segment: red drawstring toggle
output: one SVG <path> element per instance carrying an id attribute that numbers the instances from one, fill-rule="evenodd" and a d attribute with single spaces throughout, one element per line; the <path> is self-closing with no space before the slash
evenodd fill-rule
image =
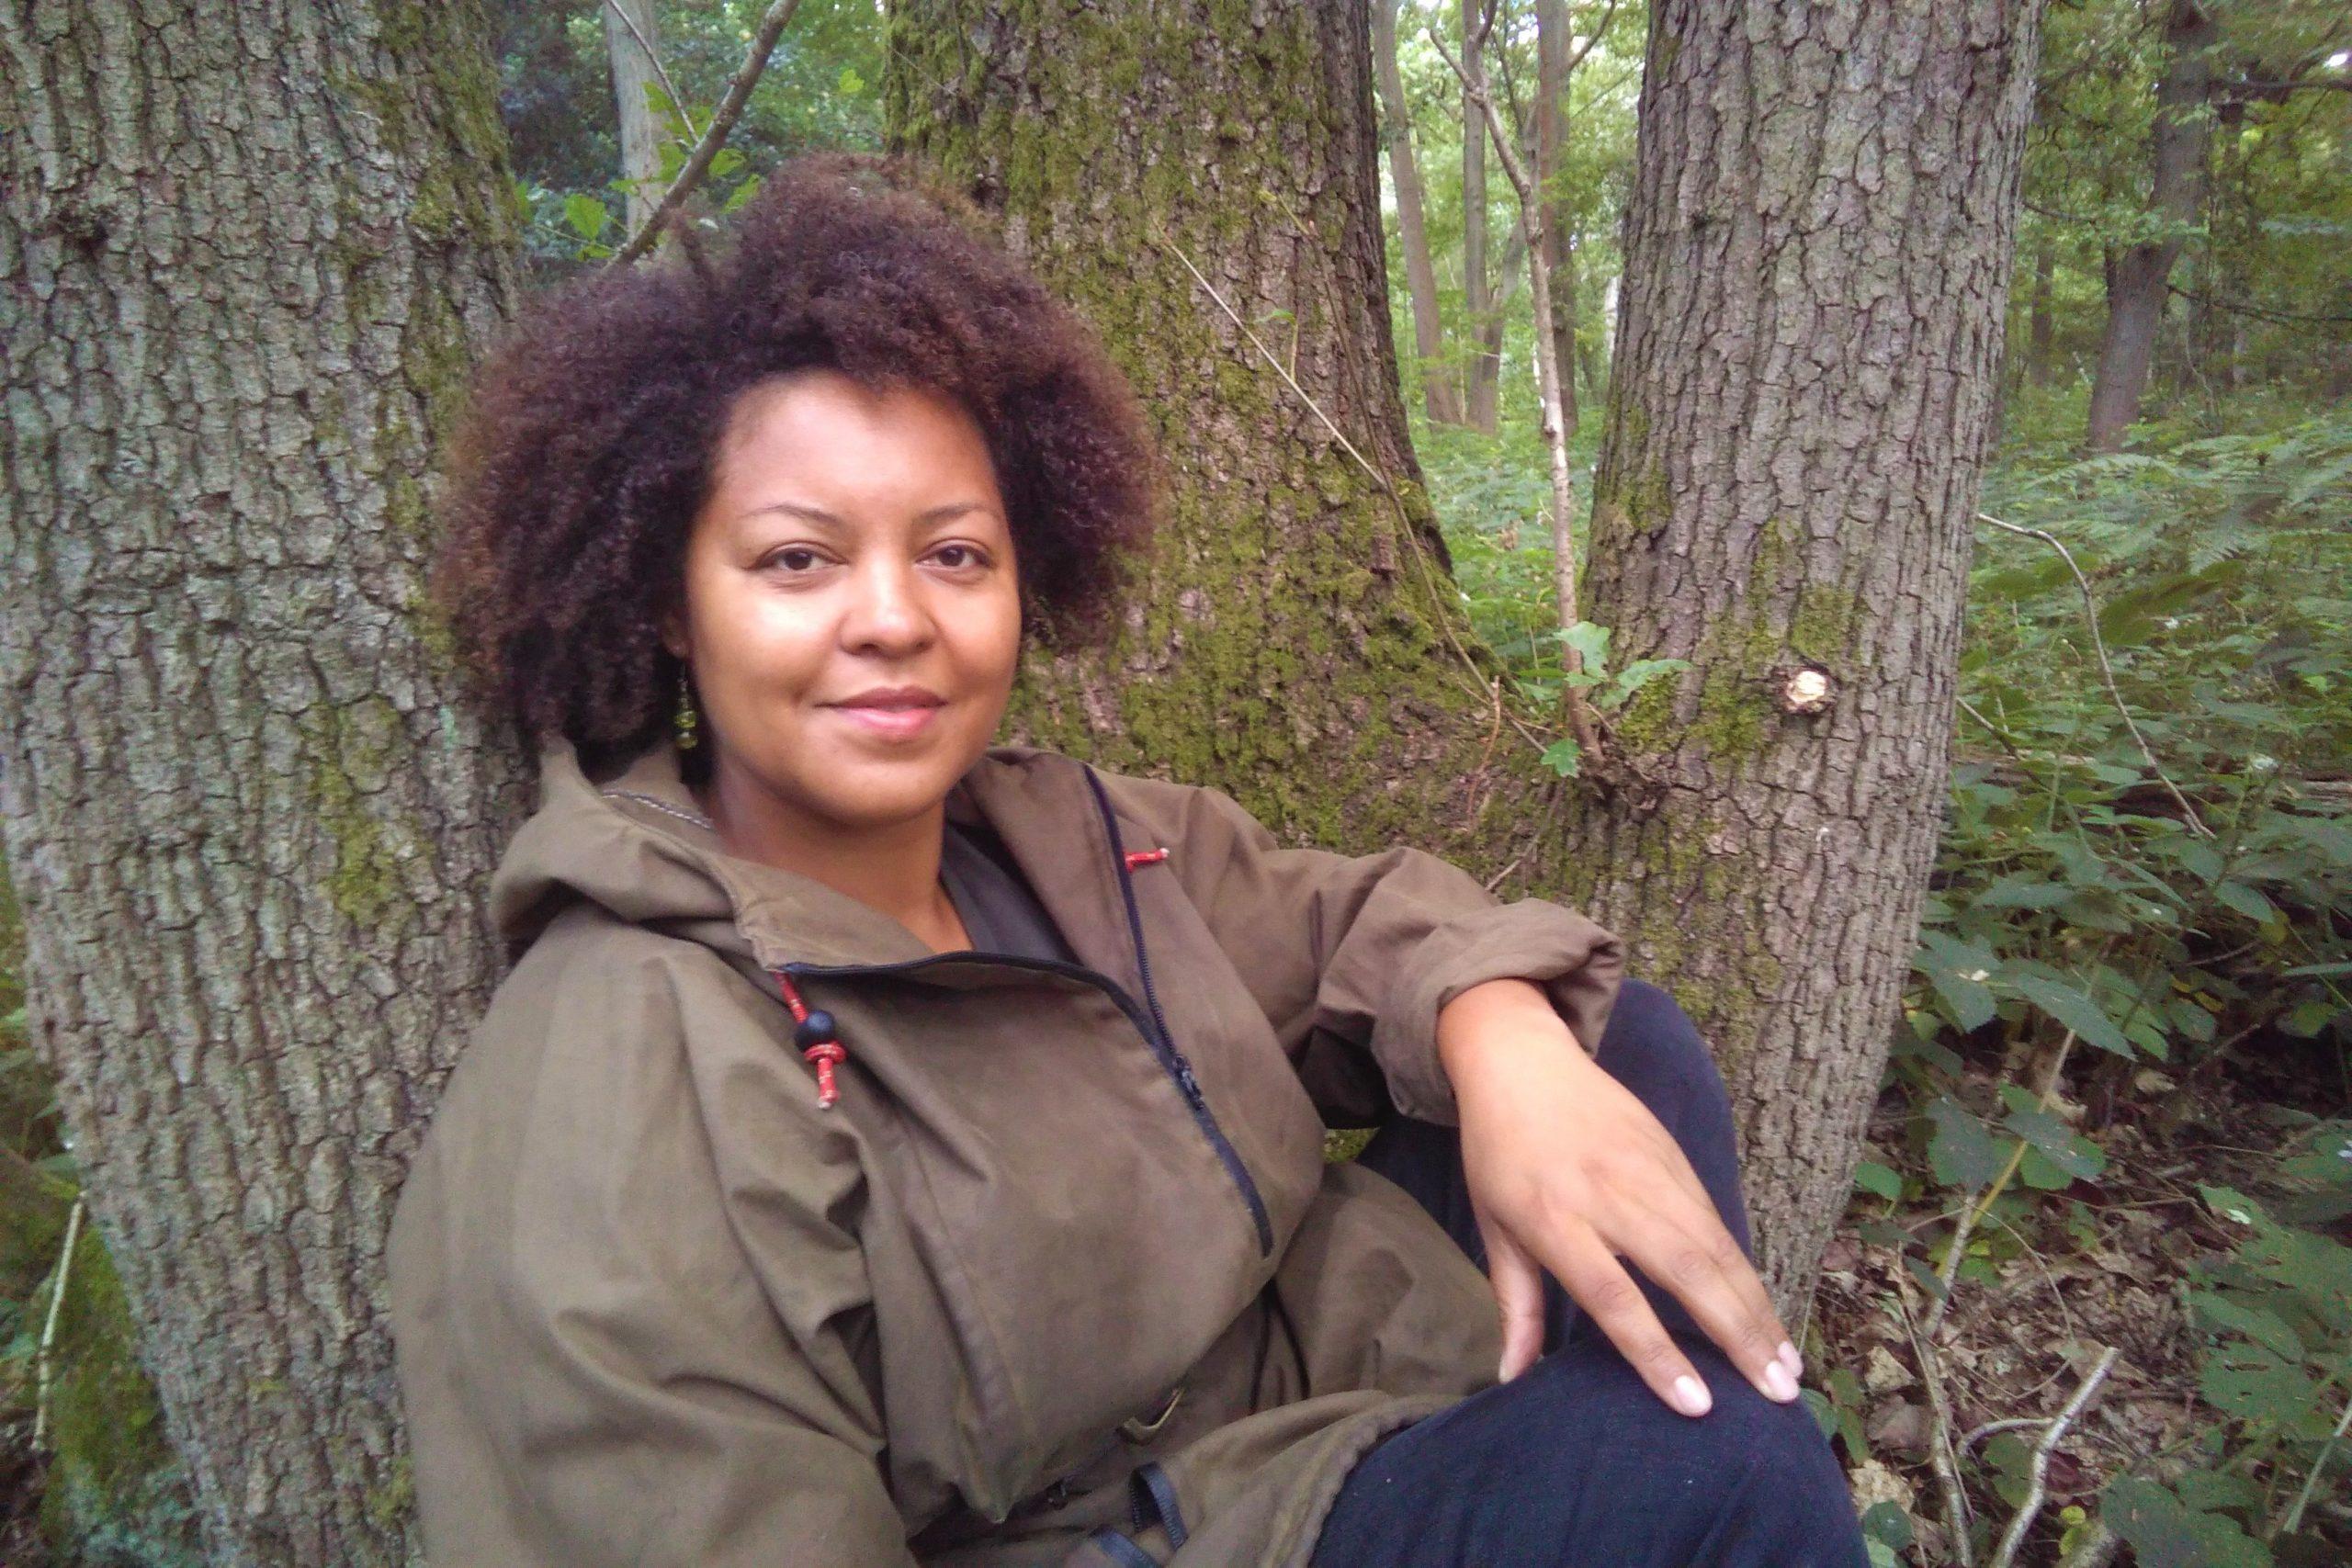
<path id="1" fill-rule="evenodd" d="M 819 1104 L 820 1110 L 830 1110 L 838 1100 L 838 1090 L 834 1074 L 836 1065 L 846 1060 L 846 1050 L 836 1041 L 827 1041 L 809 1047 L 803 1052 L 804 1058 L 813 1063 L 816 1066 Z"/>
<path id="2" fill-rule="evenodd" d="M 769 971 L 778 985 L 782 997 L 796 1021 L 795 1042 L 805 1059 L 815 1066 L 820 1110 L 830 1110 L 838 1100 L 835 1066 L 848 1059 L 845 1047 L 840 1043 L 834 1020 L 828 1011 L 808 1009 L 789 976 L 782 968 Z"/>
<path id="3" fill-rule="evenodd" d="M 1148 851 L 1127 852 L 1124 857 L 1126 867 L 1130 870 L 1145 865 L 1159 863 L 1167 860 L 1170 852 L 1165 848 L 1157 848 Z"/>

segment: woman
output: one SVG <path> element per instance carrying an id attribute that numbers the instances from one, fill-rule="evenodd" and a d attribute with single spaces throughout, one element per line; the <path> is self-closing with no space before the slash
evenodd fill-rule
<path id="1" fill-rule="evenodd" d="M 1861 1556 L 1835 1464 L 1795 1394 L 1795 1357 L 1745 1258 L 1722 1094 L 1687 1023 L 1658 991 L 1621 982 L 1615 940 L 1555 904 L 1498 904 L 1461 871 L 1411 849 L 1356 859 L 1282 847 L 1227 796 L 993 741 L 1028 631 L 1074 640 L 1112 606 L 1114 556 L 1142 536 L 1151 468 L 1136 411 L 1097 344 L 1012 261 L 890 167 L 826 160 L 774 177 L 721 259 L 589 280 L 548 302 L 484 369 L 453 467 L 445 601 L 489 687 L 545 745 L 541 807 L 518 834 L 492 893 L 518 959 L 452 1078 L 401 1197 L 390 1247 L 393 1327 L 428 1553 L 437 1568 L 671 1564 L 1853 1562 Z M 1584 1051 L 1616 1041 L 1635 1087 L 1698 1119 L 1713 1193 L 1642 1100 Z M 1326 1164 L 1323 1130 L 1393 1119 L 1363 1161 Z M 1673 1281 L 1670 1336 L 1615 1255 Z"/>

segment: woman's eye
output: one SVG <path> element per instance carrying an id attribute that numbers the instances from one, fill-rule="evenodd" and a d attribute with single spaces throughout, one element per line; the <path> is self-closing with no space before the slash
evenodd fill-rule
<path id="1" fill-rule="evenodd" d="M 789 547 L 778 551 L 768 558 L 767 564 L 792 572 L 805 571 L 813 566 L 818 558 L 815 550 L 804 547 Z"/>
<path id="2" fill-rule="evenodd" d="M 958 544 L 952 544 L 943 547 L 935 553 L 935 558 L 941 559 L 943 564 L 953 570 L 958 570 L 969 566 L 982 564 L 983 558 L 973 547 Z M 952 556 L 959 558 L 948 559 Z"/>

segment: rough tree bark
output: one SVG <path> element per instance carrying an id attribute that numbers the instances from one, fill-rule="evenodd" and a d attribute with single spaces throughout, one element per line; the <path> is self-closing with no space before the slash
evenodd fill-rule
<path id="1" fill-rule="evenodd" d="M 1819 1250 L 1847 1198 L 1862 1122 L 1894 1022 L 1940 817 L 1973 506 L 1999 364 L 2040 17 L 2036 0 L 1655 0 L 1624 243 L 1626 288 L 1595 493 L 1588 615 L 1616 628 L 1619 658 L 1687 658 L 1695 668 L 1646 688 L 1620 719 L 1606 786 L 1581 795 L 1571 883 L 1699 1020 L 1732 1078 L 1764 1270 L 1785 1306 L 1807 1298 Z M 1810 670 L 1826 682 L 1817 713 L 1791 677 Z"/>
<path id="2" fill-rule="evenodd" d="M 1499 670 L 1470 638 L 1407 440 L 1387 310 L 1366 0 L 1238 7 L 1220 0 L 901 0 L 892 9 L 885 87 L 890 138 L 974 194 L 1046 282 L 1092 320 L 1143 395 L 1167 455 L 1170 502 L 1159 545 L 1136 569 L 1125 625 L 1106 657 L 1032 657 L 1013 717 L 1027 738 L 1125 766 L 1230 788 L 1285 837 L 1353 849 L 1415 841 L 1472 866 L 1516 870 L 1515 891 L 1554 863 L 1558 819 L 1528 739 L 1487 684 Z M 1299 383 L 1295 393 L 1189 269 L 1195 267 Z M 1395 499 L 1352 460 L 1320 415 L 1397 488 Z"/>
<path id="3" fill-rule="evenodd" d="M 2157 87 L 2158 105 L 2151 134 L 2151 212 L 2161 227 L 2154 238 L 2121 249 L 2109 273 L 2107 321 L 2103 331 L 2088 414 L 2085 447 L 2094 453 L 2116 451 L 2138 416 L 2168 294 L 2169 276 L 2202 209 L 2211 128 L 2208 107 L 2218 28 L 2212 14 L 2199 0 L 2170 0 L 2164 24 L 2164 70 Z"/>
<path id="4" fill-rule="evenodd" d="M 1379 88 L 1388 161 L 1398 209 L 1399 231 L 1416 344 L 1415 369 L 1422 389 L 1425 413 L 1432 423 L 1458 424 L 1464 421 L 1461 399 L 1445 361 L 1444 333 L 1426 226 L 1422 189 L 1411 130 L 1411 118 L 1397 62 L 1396 18 L 1401 0 L 1376 0 L 1373 9 L 1373 59 Z"/>
<path id="5" fill-rule="evenodd" d="M 1482 113 L 1465 89 L 1462 95 L 1464 239 L 1463 258 L 1466 336 L 1471 346 L 1464 362 L 1464 420 L 1470 426 L 1490 435 L 1498 430 L 1500 325 L 1487 261 L 1487 161 Z M 1493 0 L 1460 0 L 1461 37 L 1464 50 L 1481 30 L 1484 6 Z"/>
<path id="6" fill-rule="evenodd" d="M 348 1565 L 403 1562 L 407 1487 L 390 1354 L 375 1306 L 390 1198 L 439 1081 L 484 997 L 495 957 L 477 897 L 518 804 L 513 743 L 469 722 L 419 606 L 433 437 L 480 340 L 508 310 L 514 231 L 493 75 L 478 6 L 326 0 L 161 8 L 133 0 L 1 0 L 0 274 L 12 318 L 0 347 L 0 786 L 7 858 L 26 903 L 33 1038 L 58 1087 L 91 1205 L 133 1307 L 173 1439 L 187 1464 L 216 1563 Z"/>

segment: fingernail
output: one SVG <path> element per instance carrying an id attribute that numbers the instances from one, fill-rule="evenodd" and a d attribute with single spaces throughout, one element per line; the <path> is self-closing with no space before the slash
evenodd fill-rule
<path id="1" fill-rule="evenodd" d="M 1677 1408 L 1686 1416 L 1703 1416 L 1711 1409 L 1712 1400 L 1708 1391 L 1695 1377 L 1687 1374 L 1678 1378 L 1673 1385 L 1674 1402 Z"/>
<path id="2" fill-rule="evenodd" d="M 1792 1378 L 1801 1379 L 1803 1374 L 1803 1364 L 1800 1352 L 1792 1343 L 1785 1341 L 1780 1346 L 1778 1353 L 1781 1363 L 1786 1367 Z"/>
<path id="3" fill-rule="evenodd" d="M 1765 1392 L 1775 1400 L 1783 1403 L 1794 1401 L 1799 1395 L 1798 1385 L 1787 1368 L 1777 1360 L 1768 1365 L 1763 1379 Z"/>

